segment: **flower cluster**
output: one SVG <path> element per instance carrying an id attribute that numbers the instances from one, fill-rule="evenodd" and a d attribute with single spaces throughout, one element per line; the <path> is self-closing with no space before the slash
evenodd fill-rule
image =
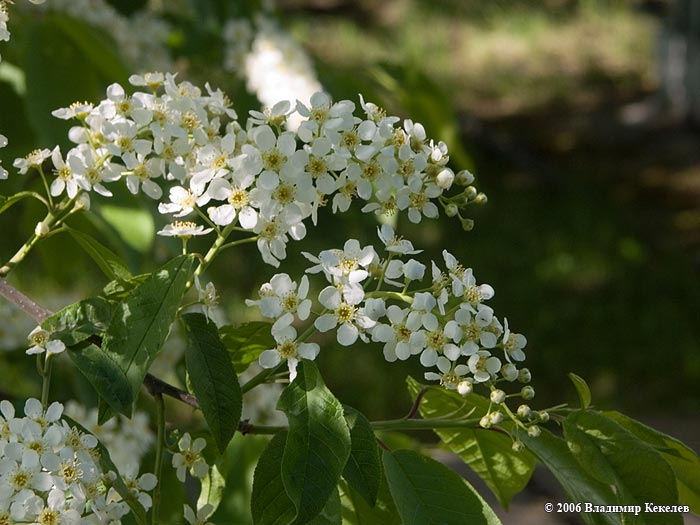
<path id="1" fill-rule="evenodd" d="M 348 240 L 342 249 L 326 250 L 317 255 L 303 254 L 314 264 L 306 273 L 323 275 L 328 285 L 318 293 L 319 313 L 314 316 L 313 328 L 321 333 L 334 331 L 337 342 L 344 346 L 354 345 L 357 341 L 381 343 L 386 361 L 406 360 L 415 354 L 426 369 L 425 379 L 438 382 L 446 388 L 467 396 L 477 384 L 484 384 L 489 390 L 494 412 L 481 425 L 486 426 L 498 423 L 503 415 L 497 408 L 506 400 L 506 394 L 496 386 L 502 383 L 530 383 L 530 370 L 521 366 L 525 358 L 526 337 L 511 330 L 507 320 L 499 320 L 491 307 L 484 304 L 495 295 L 492 286 L 478 283 L 471 268 L 464 267 L 447 251 L 443 251 L 443 262 L 430 262 L 430 267 L 409 256 L 419 253 L 408 240 L 396 237 L 392 228 L 385 223 L 378 232 L 384 247 L 382 256 L 371 246 L 362 247 L 356 239 Z M 309 285 L 305 275 L 298 286 L 287 274 L 278 274 L 260 288 L 260 300 L 246 302 L 251 306 L 257 306 L 263 316 L 274 320 L 272 334 L 279 345 L 262 353 L 259 360 L 262 367 L 271 368 L 287 357 L 292 375 L 298 358 L 314 359 L 320 350 L 317 344 L 305 342 L 305 337 L 297 338 L 293 323 L 306 320 L 314 310 L 307 296 Z M 525 399 L 534 397 L 533 387 L 525 386 L 516 395 Z"/>
<path id="2" fill-rule="evenodd" d="M 129 507 L 111 486 L 115 477 L 114 473 L 101 471 L 96 437 L 84 433 L 61 420 L 63 406 L 54 402 L 45 411 L 38 400 L 29 398 L 24 407 L 24 417 L 17 417 L 13 405 L 7 401 L 0 402 L 0 523 L 68 524 L 121 523 L 120 518 L 129 513 Z M 147 492 L 155 487 L 157 480 L 152 474 L 145 474 L 137 479 L 135 471 L 130 478 L 125 480 L 130 490 L 147 510 L 151 505 L 151 499 Z"/>
<path id="3" fill-rule="evenodd" d="M 293 110 L 288 102 L 277 103 L 269 114 L 252 112 L 244 130 L 226 95 L 206 84 L 206 94 L 187 81 L 179 82 L 170 74 L 153 73 L 130 77 L 131 84 L 148 89 L 129 95 L 118 83 L 108 87 L 107 98 L 96 105 L 80 103 L 54 111 L 55 117 L 79 121 L 68 135 L 76 145 L 63 156 L 59 148 L 35 151 L 14 163 L 21 173 L 37 168 L 43 175 L 42 164 L 50 158 L 55 170 L 49 191 L 54 198 L 66 193 L 69 198 L 90 190 L 110 197 L 109 184 L 122 179 L 133 194 L 141 193 L 160 201 L 158 210 L 178 220 L 158 233 L 186 238 L 215 232 L 225 236 L 234 230 L 252 233 L 264 261 L 276 267 L 286 256 L 287 241 L 304 238 L 309 217 L 315 224 L 319 207 L 330 204 L 334 212 L 345 212 L 355 199 L 366 202 L 362 211 L 380 214 L 406 211 L 412 223 L 439 216 L 436 201 L 448 210 L 469 203 L 477 194 L 472 185 L 450 198 L 442 194 L 454 185 L 469 185 L 474 178 L 462 171 L 456 175 L 446 165 L 449 159 L 446 144 L 428 139 L 422 125 L 388 116 L 375 105 L 360 98 L 364 119 L 355 115 L 356 104 L 348 100 L 334 102 L 321 91 L 313 95 L 308 106 L 299 102 Z M 282 124 L 293 114 L 303 117 L 297 132 L 282 131 Z M 184 217 L 198 217 L 211 226 L 207 228 Z"/>
<path id="4" fill-rule="evenodd" d="M 92 433 L 108 451 L 111 459 L 123 475 L 127 476 L 137 470 L 143 458 L 155 442 L 155 436 L 149 425 L 149 417 L 145 412 L 135 411 L 130 419 L 120 414 L 101 425 L 98 424 L 98 410 L 94 408 L 88 409 L 74 401 L 69 401 L 65 407 L 65 413 Z"/>

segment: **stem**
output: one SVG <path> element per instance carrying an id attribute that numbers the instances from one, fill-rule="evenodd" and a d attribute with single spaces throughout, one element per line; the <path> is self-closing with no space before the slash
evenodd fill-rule
<path id="1" fill-rule="evenodd" d="M 48 406 L 49 392 L 50 388 L 51 376 L 53 360 L 53 354 L 47 353 L 46 356 L 43 372 L 42 394 L 41 399 L 42 406 L 45 411 Z"/>
<path id="2" fill-rule="evenodd" d="M 458 419 L 454 420 L 417 419 L 405 419 L 400 419 L 369 422 L 374 430 L 430 430 L 438 428 L 471 428 L 478 427 L 481 418 Z"/>
<path id="3" fill-rule="evenodd" d="M 153 503 L 151 519 L 152 525 L 156 525 L 158 520 L 160 501 L 160 495 L 161 475 L 164 449 L 165 429 L 165 408 L 162 394 L 158 393 L 153 396 L 156 403 L 157 415 L 157 440 L 154 473 L 158 481 L 153 493 Z"/>
<path id="4" fill-rule="evenodd" d="M 265 382 L 269 377 L 275 373 L 286 364 L 286 360 L 283 361 L 275 367 L 270 369 L 265 369 L 256 375 L 243 385 L 241 386 L 241 390 L 242 394 L 244 394 L 256 386 L 260 384 Z"/>
<path id="5" fill-rule="evenodd" d="M 232 222 L 220 233 L 218 235 L 216 240 L 204 257 L 195 271 L 195 275 L 198 276 L 207 268 L 219 251 L 232 231 L 236 228 Z"/>
<path id="6" fill-rule="evenodd" d="M 259 234 L 255 236 L 235 241 L 225 244 L 221 246 L 219 251 L 223 251 L 225 249 L 239 245 L 252 242 L 256 242 L 259 238 Z"/>
<path id="7" fill-rule="evenodd" d="M 37 167 L 37 168 L 43 182 L 47 196 L 50 207 L 52 210 L 54 207 L 54 205 L 52 197 L 46 177 L 43 170 L 42 166 L 41 165 Z"/>

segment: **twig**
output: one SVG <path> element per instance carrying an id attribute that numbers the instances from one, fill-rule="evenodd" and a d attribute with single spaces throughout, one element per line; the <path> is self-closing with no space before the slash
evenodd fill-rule
<path id="1" fill-rule="evenodd" d="M 404 418 L 405 419 L 409 419 L 415 416 L 418 411 L 421 402 L 428 390 L 428 387 L 423 387 L 416 397 L 416 398 L 411 408 Z"/>
<path id="2" fill-rule="evenodd" d="M 0 295 L 1 295 L 14 304 L 40 324 L 53 313 L 51 311 L 44 308 L 16 289 L 5 280 L 0 278 Z"/>

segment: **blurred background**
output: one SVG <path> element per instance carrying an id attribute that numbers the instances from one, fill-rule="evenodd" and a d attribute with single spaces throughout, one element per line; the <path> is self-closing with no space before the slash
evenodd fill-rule
<path id="1" fill-rule="evenodd" d="M 700 399 L 700 4 L 692 1 L 597 0 L 280 0 L 275 3 L 216 0 L 142 1 L 49 0 L 45 6 L 10 5 L 11 42 L 0 45 L 0 130 L 11 142 L 0 154 L 4 167 L 36 147 L 68 146 L 64 122 L 51 118 L 50 111 L 78 100 L 99 101 L 110 82 L 125 82 L 130 73 L 155 69 L 179 71 L 179 76 L 201 85 L 206 81 L 228 92 L 241 119 L 251 110 L 288 96 L 292 86 L 303 91 L 321 85 L 336 99 L 364 96 L 395 114 L 424 123 L 429 136 L 448 142 L 453 169 L 471 169 L 489 204 L 472 210 L 475 230 L 465 233 L 457 220 L 426 221 L 416 226 L 401 218 L 396 229 L 435 260 L 446 247 L 497 292 L 490 304 L 528 339 L 527 359 L 540 407 L 576 399 L 566 374 L 573 371 L 590 382 L 596 407 L 621 410 L 674 432 L 698 449 Z M 407 373 L 420 377 L 419 362 L 387 365 L 379 348 L 364 346 L 352 349 L 325 349 L 318 358 L 324 377 L 339 398 L 377 420 L 402 416 L 410 404 L 403 381 Z M 136 272 L 150 270 L 180 248 L 153 235 L 167 221 L 123 190 L 114 200 L 93 200 L 93 214 L 77 222 L 125 257 Z M 105 278 L 67 237 L 55 236 L 43 243 L 11 277 L 13 284 L 54 309 L 100 289 Z M 259 263 L 254 246 L 223 256 L 207 276 L 219 289 L 227 322 L 236 323 L 255 318 L 242 304 L 275 270 Z M 0 369 L 18 379 L 3 384 L 4 393 L 19 397 L 37 394 L 30 363 L 21 357 L 31 324 L 0 302 Z M 337 218 L 324 213 L 302 246 L 309 253 L 341 246 L 346 237 L 375 242 L 376 219 L 354 210 Z M 41 211 L 32 205 L 19 204 L 0 216 L 0 258 L 7 261 L 32 231 Z M 15 175 L 10 167 L 10 179 L 0 183 L 3 196 L 41 183 L 36 177 Z M 300 244 L 290 244 L 288 273 L 299 275 L 305 266 Z M 88 397 L 79 378 L 61 387 Z M 180 370 L 176 351 L 166 366 Z"/>

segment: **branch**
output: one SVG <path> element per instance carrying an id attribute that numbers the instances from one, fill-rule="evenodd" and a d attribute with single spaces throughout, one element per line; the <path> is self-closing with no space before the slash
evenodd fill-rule
<path id="1" fill-rule="evenodd" d="M 46 309 L 39 305 L 16 289 L 4 279 L 0 278 L 0 294 L 23 311 L 37 322 L 37 324 L 41 324 L 46 318 L 53 314 L 51 311 Z"/>

